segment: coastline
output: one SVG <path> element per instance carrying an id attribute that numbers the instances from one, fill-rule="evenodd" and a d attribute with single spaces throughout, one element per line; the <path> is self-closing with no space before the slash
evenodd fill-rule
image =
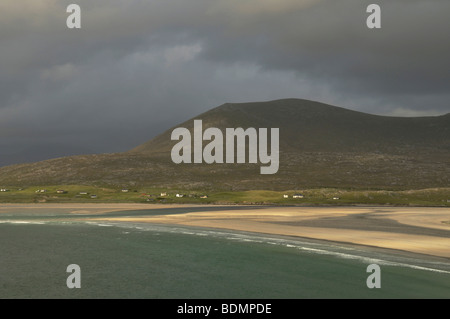
<path id="1" fill-rule="evenodd" d="M 422 207 L 389 207 L 383 206 L 359 207 L 294 207 L 230 205 L 228 211 L 224 205 L 149 204 L 56 204 L 0 204 L 0 215 L 12 209 L 53 209 L 62 210 L 81 221 L 90 221 L 131 222 L 189 226 L 220 229 L 321 240 L 383 248 L 446 258 L 450 258 L 450 224 L 446 223 L 450 218 L 450 208 Z M 190 212 L 183 213 L 150 215 L 152 211 L 171 208 L 189 208 Z M 128 211 L 148 211 L 149 215 L 126 216 Z M 109 216 L 113 212 L 124 212 L 124 216 Z M 195 212 L 196 208 L 201 208 L 199 212 Z"/>

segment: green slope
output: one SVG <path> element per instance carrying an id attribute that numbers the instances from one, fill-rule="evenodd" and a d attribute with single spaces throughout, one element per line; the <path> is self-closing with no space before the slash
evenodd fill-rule
<path id="1" fill-rule="evenodd" d="M 327 187 L 361 189 L 412 189 L 446 187 L 450 186 L 450 114 L 432 117 L 403 118 L 372 115 L 311 101 L 295 99 L 287 99 L 275 101 L 235 104 L 224 104 L 176 126 L 192 129 L 194 119 L 203 119 L 203 128 L 217 127 L 223 130 L 229 127 L 280 128 L 280 167 L 278 173 L 273 175 L 260 175 L 260 164 L 173 164 L 169 152 L 176 142 L 170 139 L 172 128 L 151 140 L 125 153 L 77 156 L 55 159 L 36 163 L 16 165 L 0 168 L 0 185 L 30 186 L 35 185 L 104 185 L 116 187 L 130 186 L 167 187 L 179 187 L 184 189 L 235 190 L 266 189 L 271 190 L 286 190 Z"/>

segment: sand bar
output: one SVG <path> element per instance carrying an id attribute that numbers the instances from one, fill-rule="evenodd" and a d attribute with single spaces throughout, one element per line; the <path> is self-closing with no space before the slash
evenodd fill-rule
<path id="1" fill-rule="evenodd" d="M 215 206 L 139 204 L 2 204 L 0 208 L 0 213 L 16 208 L 39 209 L 53 208 L 63 209 L 77 215 L 82 219 L 84 214 L 98 214 L 98 218 L 89 217 L 85 220 L 93 220 L 154 223 L 193 226 L 254 232 L 277 235 L 293 236 L 366 245 L 450 258 L 450 208 L 416 207 L 254 207 L 232 206 L 240 210 L 228 210 Z M 184 208 L 190 208 L 191 212 L 187 213 L 150 216 L 126 217 L 107 216 L 109 212 L 147 209 L 152 210 L 168 208 Z M 205 207 L 212 207 L 211 211 L 205 211 Z M 195 207 L 199 207 L 199 212 L 195 212 Z"/>
<path id="2" fill-rule="evenodd" d="M 264 208 L 230 211 L 194 212 L 183 214 L 129 218 L 121 217 L 108 219 L 106 215 L 100 219 L 105 220 L 158 223 L 205 227 L 245 231 L 278 235 L 294 236 L 366 245 L 450 258 L 450 224 L 444 222 L 450 220 L 450 208 L 423 208 L 373 207 L 369 208 L 351 207 L 269 207 Z"/>

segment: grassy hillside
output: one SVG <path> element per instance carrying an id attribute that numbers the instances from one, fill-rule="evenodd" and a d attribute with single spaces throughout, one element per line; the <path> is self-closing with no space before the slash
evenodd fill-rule
<path id="1" fill-rule="evenodd" d="M 194 119 L 203 119 L 204 129 L 208 127 L 217 127 L 224 131 L 228 127 L 280 128 L 280 141 L 281 147 L 284 151 L 305 152 L 315 151 L 326 152 L 364 152 L 374 153 L 379 152 L 401 154 L 412 152 L 416 153 L 420 150 L 433 150 L 450 151 L 450 114 L 442 116 L 409 118 L 372 115 L 312 101 L 297 99 L 285 99 L 267 102 L 262 102 L 227 104 L 217 107 L 176 126 L 189 128 L 192 132 Z M 170 137 L 173 127 L 162 134 L 130 151 L 137 154 L 141 153 L 148 154 L 170 152 L 171 148 Z"/>
<path id="2" fill-rule="evenodd" d="M 306 100 L 289 99 L 266 102 L 234 104 L 225 104 L 195 117 L 203 120 L 203 128 L 217 127 L 223 130 L 228 127 L 280 128 L 280 167 L 278 173 L 273 175 L 260 175 L 260 164 L 173 164 L 169 152 L 176 142 L 170 139 L 172 128 L 146 143 L 126 153 L 76 156 L 55 159 L 29 164 L 14 165 L 0 168 L 0 186 L 25 188 L 42 185 L 86 185 L 109 188 L 175 188 L 213 192 L 246 191 L 258 189 L 281 191 L 292 189 L 321 189 L 388 190 L 395 191 L 432 188 L 448 188 L 450 184 L 450 114 L 432 117 L 405 118 L 377 116 Z M 175 126 L 192 128 L 194 118 Z"/>
<path id="3" fill-rule="evenodd" d="M 401 191 L 333 189 L 328 188 L 282 191 L 255 190 L 249 191 L 218 191 L 190 190 L 175 188 L 131 188 L 124 192 L 122 188 L 98 187 L 86 185 L 60 185 L 58 186 L 44 186 L 24 188 L 10 188 L 5 192 L 0 192 L 0 203 L 125 203 L 145 203 L 152 204 L 156 203 L 215 204 L 279 205 L 298 205 L 302 206 L 321 205 L 388 205 L 411 206 L 429 206 L 450 207 L 450 188 Z M 293 198 L 297 194 L 301 194 L 302 198 Z M 184 197 L 177 197 L 176 194 L 182 194 Z M 160 196 L 164 192 L 167 196 Z M 62 194 L 57 191 L 64 191 Z"/>

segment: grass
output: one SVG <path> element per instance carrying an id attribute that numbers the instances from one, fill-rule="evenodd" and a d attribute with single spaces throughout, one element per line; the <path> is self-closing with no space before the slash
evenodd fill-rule
<path id="1" fill-rule="evenodd" d="M 436 188 L 417 190 L 359 190 L 327 188 L 281 191 L 255 190 L 247 191 L 220 191 L 188 190 L 173 188 L 129 188 L 126 193 L 120 188 L 78 185 L 43 186 L 22 188 L 18 187 L 3 187 L 8 190 L 0 192 L 0 203 L 150 203 L 221 204 L 278 205 L 321 205 L 334 206 L 357 205 L 382 205 L 405 206 L 433 206 L 450 207 L 450 188 Z M 293 198 L 293 194 L 302 194 L 304 198 Z M 167 192 L 167 196 L 161 196 L 162 192 Z M 58 193 L 57 190 L 64 190 L 64 193 Z M 176 194 L 183 194 L 183 197 L 177 197 Z M 201 195 L 207 195 L 207 198 L 201 198 Z M 288 194 L 288 198 L 283 197 Z"/>

